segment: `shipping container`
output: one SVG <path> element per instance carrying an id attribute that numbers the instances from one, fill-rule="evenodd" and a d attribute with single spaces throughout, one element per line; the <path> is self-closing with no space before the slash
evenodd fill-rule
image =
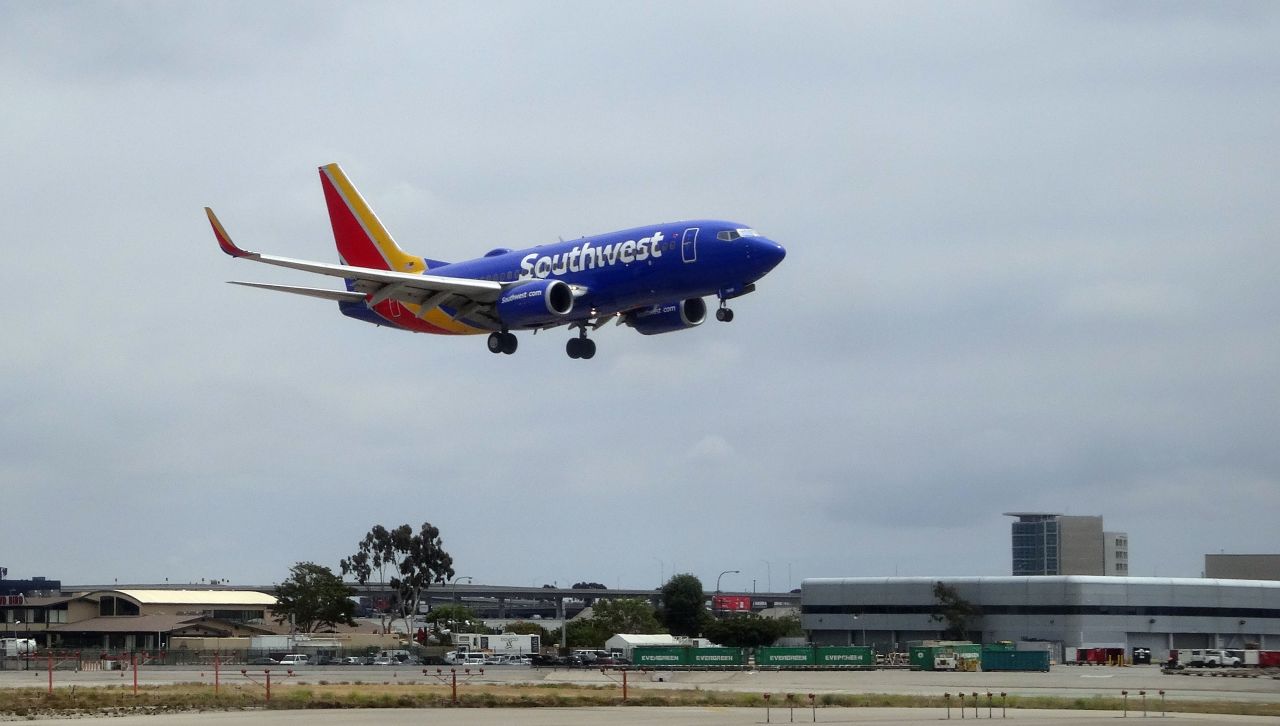
<path id="1" fill-rule="evenodd" d="M 837 666 L 876 666 L 875 653 L 870 646 L 846 646 L 844 647 L 823 647 L 817 648 L 814 660 L 815 665 L 828 667 Z"/>
<path id="2" fill-rule="evenodd" d="M 638 666 L 663 667 L 671 667 L 688 665 L 687 654 L 690 649 L 682 646 L 637 646 L 632 651 L 632 662 Z"/>
<path id="3" fill-rule="evenodd" d="M 981 670 L 986 671 L 1037 671 L 1048 672 L 1050 668 L 1050 654 L 1046 651 L 990 650 L 984 650 L 981 655 Z"/>
<path id="4" fill-rule="evenodd" d="M 814 649 L 810 647 L 761 647 L 756 652 L 756 665 L 764 667 L 787 667 L 810 666 L 814 665 Z"/>
<path id="5" fill-rule="evenodd" d="M 686 651 L 687 664 L 693 666 L 739 666 L 745 664 L 744 650 L 740 648 L 712 647 L 710 648 L 693 648 Z"/>

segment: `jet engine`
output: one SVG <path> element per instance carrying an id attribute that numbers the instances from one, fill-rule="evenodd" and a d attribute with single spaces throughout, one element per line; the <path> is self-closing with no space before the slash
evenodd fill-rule
<path id="1" fill-rule="evenodd" d="M 645 336 L 682 330 L 700 325 L 706 319 L 706 302 L 701 298 L 690 298 L 679 301 L 659 304 L 626 313 L 622 321 Z"/>
<path id="2" fill-rule="evenodd" d="M 574 305 L 574 298 L 570 286 L 561 280 L 539 279 L 505 289 L 497 302 L 496 311 L 502 322 L 513 328 L 542 325 L 556 322 L 571 312 Z"/>

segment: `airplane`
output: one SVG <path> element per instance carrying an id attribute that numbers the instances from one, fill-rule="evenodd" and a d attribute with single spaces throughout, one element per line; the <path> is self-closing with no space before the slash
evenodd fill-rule
<path id="1" fill-rule="evenodd" d="M 344 279 L 345 290 L 235 281 L 230 283 L 335 301 L 344 315 L 373 324 L 422 333 L 453 335 L 488 334 L 488 349 L 495 354 L 514 354 L 519 343 L 513 331 L 537 331 L 563 326 L 578 333 L 565 344 L 570 359 L 590 359 L 596 354 L 595 342 L 587 335 L 613 320 L 648 336 L 696 327 L 706 319 L 706 295 L 718 297 L 717 320 L 730 323 L 734 316 L 726 301 L 755 291 L 755 283 L 783 260 L 785 248 L 744 224 L 719 220 L 696 220 L 657 224 L 517 250 L 499 247 L 478 258 L 448 264 L 402 251 L 337 163 L 318 168 L 340 261 L 337 265 L 250 252 L 236 245 L 210 207 L 204 208 L 222 251 L 233 257 Z"/>

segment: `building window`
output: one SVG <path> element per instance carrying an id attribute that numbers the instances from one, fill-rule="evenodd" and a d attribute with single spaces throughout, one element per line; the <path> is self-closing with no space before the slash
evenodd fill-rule
<path id="1" fill-rule="evenodd" d="M 140 609 L 138 605 L 125 599 L 112 596 L 104 596 L 100 601 L 100 616 L 136 616 L 140 614 Z"/>

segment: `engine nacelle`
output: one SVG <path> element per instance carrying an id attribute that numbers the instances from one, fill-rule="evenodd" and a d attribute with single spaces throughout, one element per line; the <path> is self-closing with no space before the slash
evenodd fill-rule
<path id="1" fill-rule="evenodd" d="M 683 330 L 700 325 L 706 318 L 706 302 L 701 298 L 691 298 L 680 301 L 660 304 L 627 313 L 624 317 L 624 322 L 642 334 L 651 335 Z"/>
<path id="2" fill-rule="evenodd" d="M 563 281 L 552 279 L 539 279 L 508 288 L 503 291 L 496 306 L 496 311 L 502 322 L 513 328 L 546 324 L 557 322 L 573 310 L 574 300 L 571 288 Z"/>

